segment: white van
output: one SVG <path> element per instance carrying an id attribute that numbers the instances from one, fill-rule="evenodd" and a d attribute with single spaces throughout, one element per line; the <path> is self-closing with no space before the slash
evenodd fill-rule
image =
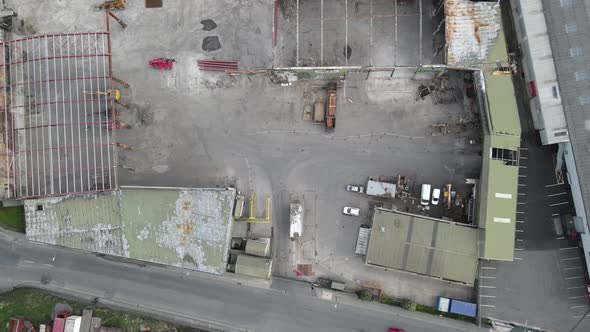
<path id="1" fill-rule="evenodd" d="M 432 192 L 432 205 L 436 205 L 435 206 L 439 204 L 441 190 L 438 188 L 434 188 Z"/>
<path id="2" fill-rule="evenodd" d="M 430 202 L 431 186 L 430 184 L 422 184 L 421 193 L 421 204 L 427 206 L 428 206 Z"/>

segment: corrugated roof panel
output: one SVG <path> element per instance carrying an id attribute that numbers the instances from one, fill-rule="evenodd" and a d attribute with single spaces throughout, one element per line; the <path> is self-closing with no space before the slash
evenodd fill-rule
<path id="1" fill-rule="evenodd" d="M 447 49 L 447 64 L 451 65 L 480 63 L 487 59 L 490 52 L 490 47 L 494 45 L 501 29 L 501 22 L 500 7 L 498 3 L 494 2 L 474 2 L 467 0 L 446 0 L 445 5 L 445 15 L 446 21 L 445 26 Z"/>
<path id="2" fill-rule="evenodd" d="M 467 284 L 473 284 L 477 265 L 477 238 L 478 230 L 475 228 L 411 214 L 376 208 L 373 217 L 373 226 L 369 240 L 366 256 L 366 264 L 387 267 L 426 275 Z"/>
<path id="3" fill-rule="evenodd" d="M 544 144 L 550 144 L 569 141 L 569 136 L 567 133 L 567 125 L 558 82 L 555 64 L 549 38 L 547 31 L 547 25 L 541 0 L 517 0 L 519 8 L 521 9 L 521 18 L 526 35 L 526 47 L 522 48 L 525 54 L 529 59 L 528 63 L 532 72 L 530 76 L 534 78 L 535 86 L 542 123 L 544 129 L 541 133 Z"/>

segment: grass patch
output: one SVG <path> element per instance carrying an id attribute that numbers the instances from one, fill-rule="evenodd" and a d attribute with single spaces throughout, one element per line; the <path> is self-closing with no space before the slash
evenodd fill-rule
<path id="1" fill-rule="evenodd" d="M 51 319 L 50 315 L 56 303 L 66 303 L 71 306 L 75 315 L 81 315 L 83 309 L 94 309 L 93 316 L 102 318 L 102 325 L 106 327 L 114 327 L 122 329 L 124 331 L 139 331 L 140 325 L 148 326 L 154 331 L 174 330 L 180 328 L 173 324 L 146 318 L 138 314 L 121 312 L 85 304 L 68 299 L 60 298 L 41 291 L 30 289 L 18 289 L 8 293 L 0 294 L 0 322 L 8 322 L 10 317 L 19 315 L 27 318 L 37 327 L 43 323 L 49 323 Z M 1 325 L 0 331 L 5 331 L 7 326 Z"/>
<path id="2" fill-rule="evenodd" d="M 25 233 L 25 227 L 24 208 L 21 206 L 16 206 L 12 207 L 4 207 L 0 208 L 0 225 L 8 229 L 19 232 Z"/>

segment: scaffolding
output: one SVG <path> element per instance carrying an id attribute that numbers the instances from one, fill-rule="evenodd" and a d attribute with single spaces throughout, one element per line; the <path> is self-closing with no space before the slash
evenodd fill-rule
<path id="1" fill-rule="evenodd" d="M 84 91 L 112 91 L 110 41 L 109 32 L 84 32 L 76 33 L 42 35 L 2 42 L 2 57 L 0 61 L 0 69 L 4 72 L 1 89 L 4 94 L 3 111 L 5 151 L 0 152 L 6 156 L 6 182 L 10 184 L 5 194 L 6 198 L 29 198 L 110 190 L 116 188 L 116 169 L 113 133 L 115 113 L 112 94 L 88 95 Z"/>

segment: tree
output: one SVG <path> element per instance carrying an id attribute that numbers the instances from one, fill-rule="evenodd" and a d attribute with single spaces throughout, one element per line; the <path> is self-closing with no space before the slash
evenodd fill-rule
<path id="1" fill-rule="evenodd" d="M 410 299 L 403 299 L 401 303 L 402 308 L 409 311 L 415 311 L 417 306 L 416 302 Z"/>
<path id="2" fill-rule="evenodd" d="M 357 296 L 360 300 L 365 301 L 370 301 L 372 298 L 372 293 L 368 290 L 360 290 L 358 291 L 357 292 Z"/>

